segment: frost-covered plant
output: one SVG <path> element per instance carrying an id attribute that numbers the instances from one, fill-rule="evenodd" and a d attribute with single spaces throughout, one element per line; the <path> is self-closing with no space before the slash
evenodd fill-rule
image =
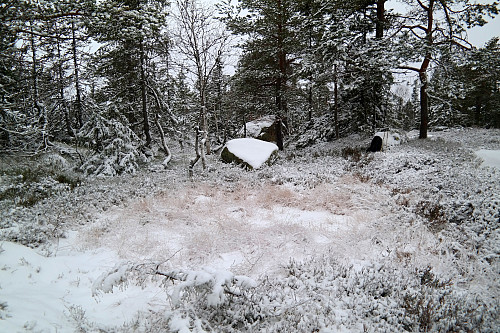
<path id="1" fill-rule="evenodd" d="M 8 308 L 8 304 L 5 302 L 0 302 L 0 320 L 2 320 L 6 319 L 7 316 L 8 318 L 7 310 Z"/>
<path id="2" fill-rule="evenodd" d="M 19 243 L 26 246 L 34 248 L 46 243 L 48 239 L 63 237 L 63 231 L 57 228 L 58 227 L 44 222 L 38 223 L 30 223 L 22 222 L 10 228 L 0 229 L 0 239 Z"/>
<path id="3" fill-rule="evenodd" d="M 80 130 L 77 136 L 84 146 L 94 151 L 94 154 L 86 160 L 80 168 L 86 175 L 105 176 L 114 176 L 125 173 L 135 173 L 140 163 L 145 162 L 147 158 L 144 153 L 140 151 L 141 140 L 130 128 L 119 121 L 114 119 L 107 119 L 98 113 L 94 113 L 92 117 L 87 122 Z"/>
<path id="4" fill-rule="evenodd" d="M 451 280 L 446 281 L 440 280 L 432 271 L 430 267 L 416 272 L 417 277 L 420 277 L 420 284 L 409 289 L 403 296 L 403 306 L 405 310 L 405 316 L 404 327 L 406 331 L 433 332 L 469 332 L 473 331 L 490 332 L 494 332 L 498 323 L 498 304 L 487 304 L 477 297 L 467 294 L 467 292 L 459 292 L 453 285 Z"/>
<path id="5" fill-rule="evenodd" d="M 311 146 L 319 142 L 324 141 L 331 141 L 335 136 L 335 127 L 331 125 L 333 124 L 332 117 L 328 115 L 312 119 L 306 126 L 299 131 L 300 132 L 294 139 L 297 148 L 303 148 Z"/>
<path id="6" fill-rule="evenodd" d="M 215 269 L 207 267 L 197 270 L 176 269 L 165 272 L 159 270 L 159 264 L 120 264 L 108 272 L 103 273 L 93 284 L 92 291 L 93 295 L 97 296 L 101 293 L 113 292 L 114 288 L 128 283 L 131 278 L 144 282 L 143 275 L 158 276 L 163 278 L 162 284 L 168 289 L 173 307 L 173 311 L 168 314 L 166 323 L 172 332 L 189 332 L 193 329 L 200 332 L 205 330 L 212 331 L 216 327 L 234 327 L 247 321 L 247 314 L 245 309 L 239 307 L 246 298 L 249 291 L 256 287 L 257 283 L 252 279 L 245 276 L 235 275 L 228 271 Z"/>
<path id="7" fill-rule="evenodd" d="M 304 262 L 289 262 L 284 276 L 264 279 L 257 284 L 251 282 L 250 287 L 235 293 L 235 277 L 229 273 L 210 270 L 188 271 L 174 271 L 165 275 L 168 281 L 176 278 L 172 292 L 173 310 L 166 315 L 167 321 L 162 323 L 172 332 L 253 332 L 257 331 L 276 332 L 332 332 L 339 331 L 394 332 L 463 331 L 480 330 L 484 332 L 494 332 L 498 321 L 498 305 L 485 303 L 473 295 L 458 291 L 450 280 L 442 280 L 429 268 L 413 270 L 394 266 L 391 262 L 375 264 L 345 265 L 328 255 Z"/>
<path id="8" fill-rule="evenodd" d="M 0 172 L 2 175 L 2 181 L 0 181 L 0 201 L 7 201 L 17 206 L 30 207 L 45 199 L 62 192 L 73 189 L 82 182 L 76 173 L 70 171 L 71 166 L 70 162 L 60 155 L 56 153 L 49 153 L 47 154 L 36 155 L 30 159 L 29 164 L 9 161 L 0 167 Z"/>

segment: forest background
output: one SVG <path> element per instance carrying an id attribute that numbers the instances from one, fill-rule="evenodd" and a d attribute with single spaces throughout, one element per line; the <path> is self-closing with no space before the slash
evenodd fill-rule
<path id="1" fill-rule="evenodd" d="M 166 166 L 172 157 L 169 146 L 172 142 L 195 145 L 200 156 L 219 150 L 228 139 L 235 137 L 246 122 L 268 114 L 286 120 L 288 142 L 304 147 L 319 141 L 328 141 L 355 133 L 373 133 L 379 129 L 392 128 L 403 130 L 419 129 L 419 138 L 427 138 L 428 127 L 459 126 L 500 127 L 500 62 L 498 37 L 494 37 L 478 49 L 467 40 L 468 29 L 484 25 L 499 12 L 497 2 L 447 1 L 441 0 L 389 2 L 385 0 L 336 1 L 332 0 L 274 1 L 260 0 L 224 1 L 208 4 L 190 0 L 177 0 L 172 3 L 162 0 L 95 1 L 48 1 L 4 1 L 1 6 L 0 75 L 0 146 L 3 152 L 38 152 L 58 142 L 75 146 L 84 174 L 113 175 L 135 171 L 140 164 L 162 155 Z M 414 73 L 409 89 L 400 87 L 401 73 Z M 234 66 L 234 73 L 226 74 L 228 65 Z"/>
<path id="2" fill-rule="evenodd" d="M 99 1 L 89 0 L 0 0 L 0 281 L 0 331 L 136 332 L 271 331 L 366 332 L 499 331 L 499 231 L 500 61 L 498 36 L 473 46 L 467 35 L 498 14 L 498 3 L 457 0 L 371 1 L 304 0 L 178 1 L 146 0 Z M 229 139 L 245 135 L 245 123 L 265 116 L 277 120 L 285 135 L 278 162 L 251 173 L 220 161 L 218 153 Z M 400 143 L 381 153 L 364 153 L 374 133 L 385 129 L 399 133 Z"/>

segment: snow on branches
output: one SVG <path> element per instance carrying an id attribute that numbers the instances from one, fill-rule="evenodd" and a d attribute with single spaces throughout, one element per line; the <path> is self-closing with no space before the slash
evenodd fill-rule
<path id="1" fill-rule="evenodd" d="M 135 173 L 138 168 L 139 163 L 148 161 L 144 153 L 140 151 L 141 140 L 129 127 L 114 119 L 107 119 L 96 112 L 81 129 L 77 135 L 79 140 L 82 142 L 85 148 L 93 150 L 94 154 L 87 159 L 80 168 L 86 175 L 105 176 L 114 176 L 125 173 Z"/>

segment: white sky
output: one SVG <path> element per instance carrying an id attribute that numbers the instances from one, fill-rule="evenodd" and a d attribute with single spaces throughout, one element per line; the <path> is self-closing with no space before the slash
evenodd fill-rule
<path id="1" fill-rule="evenodd" d="M 485 43 L 495 36 L 500 36 L 500 15 L 496 17 L 483 27 L 476 27 L 470 30 L 469 31 L 469 41 L 474 45 L 478 47 L 483 47 Z"/>

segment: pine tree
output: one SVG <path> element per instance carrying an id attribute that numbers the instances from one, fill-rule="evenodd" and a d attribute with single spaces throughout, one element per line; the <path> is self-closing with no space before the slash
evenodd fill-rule
<path id="1" fill-rule="evenodd" d="M 98 41 L 102 44 L 95 59 L 97 70 L 107 82 L 101 90 L 100 101 L 104 102 L 110 100 L 114 103 L 119 113 L 125 116 L 131 126 L 135 131 L 141 125 L 146 148 L 152 143 L 150 121 L 150 103 L 148 99 L 148 80 L 151 76 L 148 72 L 150 61 L 149 54 L 153 49 L 151 45 L 155 43 L 155 38 L 160 35 L 165 25 L 167 2 L 162 0 L 129 0 L 125 1 L 108 1 L 99 3 L 99 7 L 95 18 L 89 22 L 89 29 Z"/>
<path id="2" fill-rule="evenodd" d="M 478 126 L 488 126 L 500 128 L 500 39 L 496 37 L 488 42 L 484 48 L 474 49 L 470 52 L 465 66 L 461 66 L 460 71 L 460 78 L 466 85 L 466 91 L 463 106 L 468 112 L 471 123 Z"/>
<path id="3" fill-rule="evenodd" d="M 251 97 L 249 102 L 257 101 L 267 108 L 273 106 L 274 113 L 288 115 L 288 103 L 290 89 L 293 85 L 291 81 L 296 64 L 299 47 L 301 42 L 299 33 L 300 21 L 297 12 L 297 2 L 288 0 L 241 0 L 237 9 L 226 6 L 225 10 L 227 26 L 236 34 L 248 36 L 243 45 L 243 55 L 239 63 L 237 75 L 241 83 L 245 85 L 249 83 L 253 85 L 245 87 Z M 238 15 L 238 11 L 249 12 L 244 16 Z"/>
<path id="4" fill-rule="evenodd" d="M 62 122 L 57 120 L 67 118 L 60 115 L 67 113 L 65 109 L 66 99 L 63 92 L 68 83 L 65 73 L 65 60 L 67 56 L 66 42 L 68 38 L 66 26 L 70 20 L 81 20 L 92 11 L 92 0 L 80 0 L 69 3 L 52 0 L 41 2 L 19 2 L 15 1 L 6 3 L 0 10 L 2 17 L 2 62 L 3 66 L 2 81 L 2 103 L 7 103 L 2 109 L 2 122 L 7 120 L 6 126 L 10 128 L 3 131 L 14 135 L 9 140 L 15 137 L 17 142 L 13 145 L 30 146 L 34 148 L 44 148 L 48 146 L 52 137 L 68 128 L 68 121 Z"/>
<path id="5" fill-rule="evenodd" d="M 421 60 L 421 67 L 405 66 L 400 68 L 417 72 L 421 83 L 420 92 L 420 138 L 425 139 L 427 135 L 429 120 L 429 97 L 428 93 L 429 83 L 429 71 L 432 61 L 436 59 L 439 49 L 442 45 L 447 45 L 451 48 L 457 47 L 462 48 L 469 47 L 465 34 L 465 28 L 477 25 L 484 25 L 486 22 L 483 15 L 487 14 L 493 15 L 498 13 L 497 3 L 486 5 L 477 3 L 467 0 L 429 0 L 423 1 L 419 0 L 411 4 L 411 9 L 401 27 L 405 33 L 402 38 L 403 48 L 409 52 L 408 41 L 413 45 L 414 55 L 408 60 Z"/>

